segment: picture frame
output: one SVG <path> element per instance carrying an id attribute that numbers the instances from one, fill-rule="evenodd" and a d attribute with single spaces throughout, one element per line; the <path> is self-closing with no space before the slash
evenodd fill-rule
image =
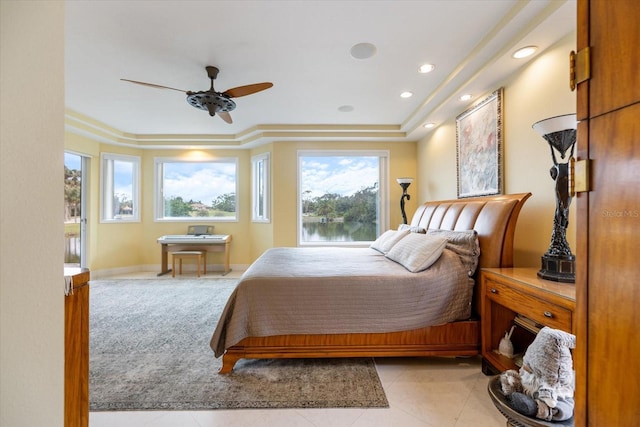
<path id="1" fill-rule="evenodd" d="M 457 188 L 458 198 L 484 196 L 502 194 L 503 190 L 503 169 L 502 165 L 503 135 L 503 89 L 500 88 L 466 110 L 456 117 L 456 151 L 457 173 Z"/>

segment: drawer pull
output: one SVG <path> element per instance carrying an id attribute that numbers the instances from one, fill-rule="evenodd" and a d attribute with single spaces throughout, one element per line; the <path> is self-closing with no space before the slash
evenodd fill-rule
<path id="1" fill-rule="evenodd" d="M 548 311 L 546 311 L 543 313 L 545 317 L 549 318 L 553 318 L 554 317 L 552 313 Z"/>
<path id="2" fill-rule="evenodd" d="M 490 291 L 491 293 L 496 294 L 498 293 L 497 289 L 493 288 L 491 288 Z"/>

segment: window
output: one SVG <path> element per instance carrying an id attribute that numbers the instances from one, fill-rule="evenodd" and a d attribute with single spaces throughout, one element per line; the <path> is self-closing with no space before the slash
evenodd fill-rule
<path id="1" fill-rule="evenodd" d="M 384 151 L 318 151 L 314 152 L 300 151 L 298 155 L 299 209 L 299 231 L 298 240 L 300 245 L 365 245 L 375 240 L 380 233 L 381 227 L 387 228 L 388 221 L 387 192 L 387 174 L 388 152 Z"/>
<path id="2" fill-rule="evenodd" d="M 198 220 L 237 221 L 237 159 L 233 158 L 201 161 L 190 161 L 162 158 L 155 158 L 155 179 L 156 193 L 155 214 L 156 220 L 191 221 Z"/>
<path id="3" fill-rule="evenodd" d="M 257 222 L 270 222 L 270 194 L 269 190 L 270 184 L 270 157 L 269 153 L 265 153 L 252 157 L 252 221 Z"/>
<path id="4" fill-rule="evenodd" d="M 101 158 L 101 198 L 102 202 L 101 217 L 101 222 L 134 222 L 139 221 L 139 183 L 140 157 L 106 153 L 102 153 Z"/>

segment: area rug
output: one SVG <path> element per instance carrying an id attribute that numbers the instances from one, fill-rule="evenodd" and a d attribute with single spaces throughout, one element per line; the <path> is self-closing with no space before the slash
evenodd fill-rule
<path id="1" fill-rule="evenodd" d="M 219 316 L 238 279 L 168 279 L 139 280 L 94 280 L 90 282 L 90 411 L 161 410 L 199 410 L 245 408 L 291 408 L 388 407 L 388 403 L 372 359 L 296 359 L 240 360 L 231 374 L 218 375 L 221 361 L 215 358 L 208 344 Z"/>

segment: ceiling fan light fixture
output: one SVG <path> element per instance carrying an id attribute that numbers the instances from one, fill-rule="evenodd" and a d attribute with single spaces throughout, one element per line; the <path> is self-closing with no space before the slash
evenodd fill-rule
<path id="1" fill-rule="evenodd" d="M 208 91 L 202 92 L 189 92 L 187 95 L 187 102 L 194 107 L 208 112 L 212 116 L 219 112 L 228 112 L 233 111 L 236 107 L 235 102 L 230 99 L 223 96 L 214 91 Z"/>
<path id="2" fill-rule="evenodd" d="M 192 106 L 201 110 L 208 111 L 210 116 L 218 115 L 221 119 L 229 124 L 234 123 L 229 113 L 236 108 L 236 103 L 230 99 L 232 98 L 250 95 L 273 87 L 273 83 L 269 82 L 256 83 L 232 88 L 224 92 L 217 92 L 214 88 L 214 82 L 219 72 L 219 68 L 212 66 L 206 66 L 207 75 L 211 81 L 211 86 L 209 90 L 196 92 L 183 90 L 161 85 L 150 83 L 126 79 L 121 80 L 141 85 L 162 89 L 169 89 L 185 93 L 187 96 L 187 102 Z"/>

